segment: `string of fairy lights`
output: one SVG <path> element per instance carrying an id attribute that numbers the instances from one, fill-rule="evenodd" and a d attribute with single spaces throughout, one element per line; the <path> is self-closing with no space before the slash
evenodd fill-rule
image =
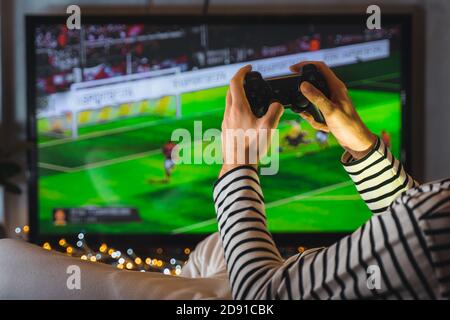
<path id="1" fill-rule="evenodd" d="M 105 243 L 100 244 L 99 248 L 93 248 L 88 245 L 86 241 L 86 235 L 79 232 L 75 245 L 71 244 L 65 238 L 61 238 L 53 247 L 49 242 L 42 243 L 42 248 L 46 250 L 53 251 L 52 250 L 64 253 L 69 256 L 94 263 L 105 263 L 122 270 L 145 272 L 159 272 L 164 274 L 177 276 L 181 274 L 182 266 L 186 263 L 191 252 L 189 247 L 183 248 L 181 253 L 182 259 L 178 253 L 176 258 L 175 256 L 169 257 L 166 256 L 163 248 L 156 248 L 153 256 L 138 256 L 131 247 L 123 252 Z M 295 253 L 301 253 L 305 251 L 306 247 L 300 246 L 295 248 L 281 248 L 280 253 L 286 256 L 290 256 Z M 25 240 L 27 240 L 27 235 L 30 230 L 29 225 L 15 228 L 15 234 Z"/>
<path id="2" fill-rule="evenodd" d="M 165 257 L 163 248 L 156 248 L 154 257 L 148 256 L 138 256 L 131 247 L 123 252 L 103 242 L 98 248 L 93 248 L 88 245 L 86 241 L 86 235 L 83 233 L 78 233 L 76 244 L 71 244 L 65 238 L 61 238 L 53 247 L 49 242 L 42 243 L 42 248 L 46 250 L 52 251 L 52 250 L 64 253 L 68 256 L 95 263 L 103 263 L 108 264 L 122 270 L 126 270 L 144 272 L 160 272 L 169 275 L 177 276 L 181 274 L 182 267 L 186 262 L 191 250 L 189 247 L 184 248 L 182 253 L 184 257 L 183 259 L 172 257 Z M 30 230 L 29 225 L 15 228 L 15 234 L 25 240 Z"/>

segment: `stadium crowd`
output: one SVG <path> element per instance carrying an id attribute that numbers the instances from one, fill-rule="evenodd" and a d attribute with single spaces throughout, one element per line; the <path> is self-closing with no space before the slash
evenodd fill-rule
<path id="1" fill-rule="evenodd" d="M 247 29 L 234 33 L 231 26 L 215 26 L 207 30 L 208 39 L 205 44 L 201 34 L 205 30 L 200 26 L 194 26 L 189 28 L 152 26 L 140 24 L 111 24 L 99 25 L 87 25 L 81 30 L 69 30 L 65 25 L 41 26 L 36 31 L 35 42 L 37 57 L 37 91 L 39 96 L 45 96 L 54 93 L 69 90 L 71 83 L 107 78 L 168 68 L 177 67 L 182 71 L 253 60 L 310 51 L 391 37 L 399 32 L 397 28 L 383 29 L 373 32 L 349 30 L 345 35 L 340 33 L 330 34 L 330 30 L 304 30 L 288 32 L 282 37 L 267 37 L 267 33 L 260 33 Z"/>

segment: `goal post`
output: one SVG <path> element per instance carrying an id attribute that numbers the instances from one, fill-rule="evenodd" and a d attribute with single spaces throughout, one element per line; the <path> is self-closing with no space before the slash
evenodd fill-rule
<path id="1" fill-rule="evenodd" d="M 145 72 L 141 73 L 76 83 L 72 85 L 68 92 L 54 94 L 53 99 L 49 99 L 44 103 L 47 105 L 46 112 L 40 115 L 40 133 L 55 138 L 65 138 L 70 137 L 74 139 L 78 137 L 80 127 L 110 122 L 132 117 L 146 116 L 182 118 L 181 93 L 174 89 L 174 83 L 181 71 L 179 67 Z"/>

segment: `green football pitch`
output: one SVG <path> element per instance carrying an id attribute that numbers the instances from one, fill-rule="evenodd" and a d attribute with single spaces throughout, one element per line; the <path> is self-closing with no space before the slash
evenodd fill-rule
<path id="1" fill-rule="evenodd" d="M 182 164 L 176 165 L 170 183 L 161 183 L 164 176 L 162 146 L 169 139 L 174 129 L 185 128 L 192 132 L 196 121 L 202 120 L 202 129 L 220 128 L 226 87 L 222 87 L 182 95 L 183 115 L 181 119 L 142 116 L 80 128 L 78 139 L 54 139 L 39 137 L 39 184 L 38 188 L 40 232 L 46 234 L 86 232 L 90 233 L 125 234 L 156 233 L 172 234 L 187 233 L 207 233 L 215 231 L 217 227 L 212 199 L 212 188 L 220 169 L 219 165 Z M 273 232 L 329 232 L 352 231 L 366 221 L 370 214 L 339 161 L 342 150 L 330 135 L 328 148 L 321 148 L 315 141 L 298 147 L 284 147 L 280 154 L 279 171 L 276 175 L 260 177 L 264 193 L 269 228 Z M 396 90 L 398 74 L 377 76 L 361 80 L 350 87 L 349 93 L 361 117 L 373 132 L 378 134 L 385 129 L 392 137 L 392 150 L 395 155 L 399 154 L 400 147 L 401 111 L 399 94 Z M 138 208 L 141 222 L 71 225 L 57 227 L 52 224 L 52 209 L 57 208 L 68 208 L 82 206 L 122 206 Z M 279 126 L 281 146 L 284 137 L 290 128 L 289 120 L 298 119 L 297 115 L 287 110 L 283 116 Z M 314 140 L 314 130 L 305 122 L 301 122 L 302 127 L 308 134 L 307 139 Z"/>

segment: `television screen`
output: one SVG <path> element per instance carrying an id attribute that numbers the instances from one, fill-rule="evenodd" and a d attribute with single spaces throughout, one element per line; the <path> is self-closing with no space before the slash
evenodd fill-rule
<path id="1" fill-rule="evenodd" d="M 211 233 L 217 229 L 212 197 L 212 187 L 218 176 L 220 164 L 208 164 L 192 155 L 192 163 L 175 163 L 169 178 L 164 171 L 173 165 L 165 156 L 175 144 L 179 149 L 182 141 L 172 141 L 175 129 L 186 129 L 199 146 L 206 149 L 210 143 L 200 135 L 213 127 L 220 129 L 228 83 L 237 69 L 248 63 L 265 77 L 288 75 L 290 65 L 305 60 L 318 60 L 326 62 L 346 84 L 351 98 L 364 122 L 389 145 L 395 156 L 401 156 L 402 116 L 406 92 L 405 61 L 408 56 L 405 25 L 401 20 L 389 19 L 377 30 L 368 30 L 363 19 L 324 16 L 300 19 L 241 18 L 177 19 L 173 17 L 102 18 L 88 17 L 83 19 L 81 29 L 68 30 L 64 18 L 37 17 L 28 24 L 30 92 L 32 135 L 36 142 L 36 204 L 33 213 L 39 235 L 75 234 L 82 231 L 92 234 L 115 235 L 170 235 Z M 286 109 L 279 125 L 279 162 L 276 174 L 261 176 L 269 228 L 274 233 L 329 233 L 350 232 L 366 221 L 370 213 L 339 161 L 343 151 L 332 136 L 314 130 L 294 112 Z"/>

